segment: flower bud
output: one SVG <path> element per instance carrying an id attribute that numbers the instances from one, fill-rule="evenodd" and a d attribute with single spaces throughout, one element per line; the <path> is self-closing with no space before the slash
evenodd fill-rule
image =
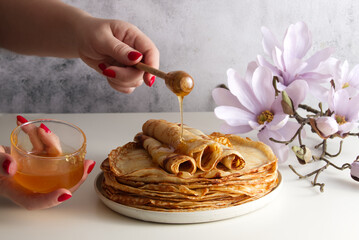
<path id="1" fill-rule="evenodd" d="M 335 119 L 332 118 L 327 116 L 323 116 L 316 119 L 312 118 L 309 119 L 310 124 L 313 130 L 317 133 L 320 138 L 325 139 L 326 139 L 333 135 L 337 133 L 338 129 L 338 125 Z"/>
<path id="2" fill-rule="evenodd" d="M 355 181 L 359 181 L 359 161 L 354 161 L 351 165 L 350 172 L 351 176 Z"/>
<path id="3" fill-rule="evenodd" d="M 282 91 L 282 99 L 281 103 L 283 110 L 283 112 L 289 115 L 293 115 L 294 114 L 294 110 L 292 101 L 288 95 L 285 91 Z"/>
<path id="4" fill-rule="evenodd" d="M 316 125 L 319 131 L 326 137 L 331 135 L 337 132 L 338 130 L 338 124 L 336 120 L 334 118 L 330 117 L 318 117 L 320 118 L 316 119 Z"/>
<path id="5" fill-rule="evenodd" d="M 294 146 L 293 145 L 292 150 L 295 154 L 300 164 L 305 164 L 311 162 L 312 158 L 312 154 L 310 149 L 308 147 L 304 146 L 300 147 L 298 146 Z"/>

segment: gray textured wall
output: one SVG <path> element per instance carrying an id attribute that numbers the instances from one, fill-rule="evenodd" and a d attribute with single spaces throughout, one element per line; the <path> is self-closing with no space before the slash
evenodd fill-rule
<path id="1" fill-rule="evenodd" d="M 191 74 L 195 79 L 195 89 L 184 101 L 184 111 L 212 111 L 214 107 L 210 92 L 216 85 L 226 82 L 226 71 L 230 66 L 244 74 L 247 62 L 254 60 L 258 53 L 262 54 L 260 26 L 265 25 L 281 37 L 289 24 L 302 20 L 308 24 L 313 36 L 314 50 L 328 46 L 337 48 L 336 57 L 346 59 L 353 65 L 359 63 L 359 13 L 359 1 L 351 0 L 309 0 L 293 1 L 273 0 L 269 1 L 261 0 L 143 0 L 66 0 L 65 2 L 81 8 L 98 17 L 123 19 L 136 25 L 150 37 L 157 45 L 161 54 L 160 68 L 165 71 L 183 70 Z M 119 93 L 108 86 L 106 80 L 79 60 L 74 58 L 70 60 L 17 55 L 0 48 L 0 112 L 13 112 L 17 113 L 34 112 L 147 112 L 178 111 L 178 100 L 165 86 L 162 80 L 158 79 L 152 88 L 143 85 L 129 95 Z"/>

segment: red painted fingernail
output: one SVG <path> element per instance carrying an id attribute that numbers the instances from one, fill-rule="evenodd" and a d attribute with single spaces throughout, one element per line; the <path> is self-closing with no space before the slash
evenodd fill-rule
<path id="1" fill-rule="evenodd" d="M 95 162 L 89 166 L 87 173 L 90 174 L 92 171 L 95 165 Z"/>
<path id="2" fill-rule="evenodd" d="M 141 57 L 142 55 L 141 53 L 134 51 L 132 51 L 128 53 L 128 59 L 132 61 L 134 61 Z"/>
<path id="3" fill-rule="evenodd" d="M 2 165 L 3 168 L 6 173 L 9 174 L 9 170 L 11 162 L 11 161 L 7 159 L 5 160 L 4 161 Z"/>
<path id="4" fill-rule="evenodd" d="M 106 65 L 103 63 L 101 63 L 97 66 L 103 71 L 106 69 Z"/>
<path id="5" fill-rule="evenodd" d="M 40 128 L 44 129 L 46 133 L 51 133 L 51 131 L 47 126 L 42 123 L 40 126 Z"/>
<path id="6" fill-rule="evenodd" d="M 152 76 L 149 83 L 149 87 L 150 87 L 154 84 L 156 77 L 154 76 Z"/>
<path id="7" fill-rule="evenodd" d="M 61 195 L 60 195 L 57 200 L 59 201 L 57 202 L 62 202 L 66 200 L 67 200 L 72 197 L 72 195 L 65 193 Z"/>
<path id="8" fill-rule="evenodd" d="M 105 69 L 104 71 L 103 69 L 103 74 L 108 77 L 115 78 L 116 74 L 115 71 L 114 71 L 110 69 Z"/>
<path id="9" fill-rule="evenodd" d="M 19 115 L 17 117 L 17 121 L 21 122 L 19 123 L 25 123 L 29 121 L 23 117 Z"/>

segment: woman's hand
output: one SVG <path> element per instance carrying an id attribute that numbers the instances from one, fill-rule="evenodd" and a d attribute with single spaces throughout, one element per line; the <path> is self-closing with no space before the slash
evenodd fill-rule
<path id="1" fill-rule="evenodd" d="M 79 57 L 92 68 L 108 77 L 109 84 L 115 89 L 121 92 L 130 93 L 144 81 L 149 87 L 155 82 L 155 77 L 148 73 L 138 70 L 131 66 L 141 61 L 155 68 L 159 68 L 159 52 L 155 45 L 146 35 L 133 25 L 124 21 L 103 19 L 92 17 L 87 12 L 67 4 L 59 0 L 20 0 L 16 1 L 0 0 L 0 14 L 2 22 L 0 26 L 0 47 L 23 54 L 70 58 Z"/>
<path id="2" fill-rule="evenodd" d="M 85 181 L 89 173 L 91 172 L 95 165 L 95 162 L 91 160 L 85 160 L 84 165 L 84 172 L 82 178 L 77 185 L 70 189 L 58 189 L 52 192 L 48 193 L 35 193 L 28 190 L 24 188 L 20 185 L 13 179 L 13 175 L 16 173 L 17 167 L 16 161 L 14 159 L 10 154 L 10 150 L 9 147 L 5 147 L 0 145 L 0 194 L 8 198 L 17 204 L 29 210 L 40 209 L 48 208 L 56 206 L 62 202 L 72 197 L 72 193 Z M 27 121 L 24 117 L 18 116 L 18 124 Z M 37 131 L 46 133 L 46 131 L 42 128 L 38 128 Z M 43 137 L 38 137 L 40 138 L 32 141 L 37 141 L 45 138 Z M 46 146 L 47 142 L 43 145 Z"/>
<path id="3" fill-rule="evenodd" d="M 155 80 L 155 76 L 137 69 L 132 66 L 141 61 L 155 68 L 159 68 L 159 51 L 151 40 L 142 32 L 136 27 L 129 23 L 118 20 L 109 20 L 96 18 L 86 15 L 81 18 L 77 24 L 77 30 L 76 32 L 78 41 L 77 44 L 79 51 L 79 55 L 82 60 L 91 67 L 106 76 L 111 87 L 123 93 L 129 93 L 133 92 L 135 88 L 141 85 L 144 81 L 148 86 L 152 86 Z"/>

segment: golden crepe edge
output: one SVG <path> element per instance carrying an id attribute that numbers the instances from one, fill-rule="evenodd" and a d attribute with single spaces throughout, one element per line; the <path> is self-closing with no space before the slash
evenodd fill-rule
<path id="1" fill-rule="evenodd" d="M 250 151 L 258 151 L 259 160 L 249 158 L 249 162 L 241 170 L 229 169 L 224 170 L 222 169 L 214 168 L 209 171 L 203 171 L 198 169 L 195 174 L 181 173 L 176 174 L 160 169 L 156 163 L 152 162 L 150 154 L 145 151 L 141 143 L 135 142 L 131 142 L 111 151 L 108 159 L 101 164 L 101 168 L 104 172 L 105 178 L 102 184 L 104 195 L 108 198 L 118 203 L 142 209 L 158 211 L 177 212 L 200 211 L 235 206 L 260 198 L 272 191 L 278 185 L 277 159 L 270 147 L 261 142 L 257 142 L 247 138 L 243 138 L 239 136 L 215 132 L 207 136 L 227 146 L 231 144 L 239 147 L 239 149 L 244 149 L 251 150 L 243 154 L 244 159 L 248 158 Z M 119 156 L 125 156 L 130 153 L 134 153 L 140 156 L 146 160 L 141 162 L 142 166 L 133 166 L 121 172 L 116 165 Z"/>

